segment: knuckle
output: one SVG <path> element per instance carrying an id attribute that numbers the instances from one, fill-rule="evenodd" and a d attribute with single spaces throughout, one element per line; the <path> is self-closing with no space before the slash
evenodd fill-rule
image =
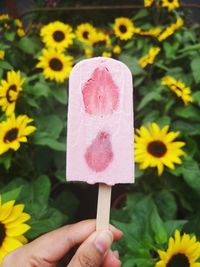
<path id="1" fill-rule="evenodd" d="M 89 257 L 87 255 L 81 254 L 79 255 L 78 256 L 78 260 L 80 264 L 80 266 L 85 267 L 95 267 L 97 266 L 95 262 Z"/>

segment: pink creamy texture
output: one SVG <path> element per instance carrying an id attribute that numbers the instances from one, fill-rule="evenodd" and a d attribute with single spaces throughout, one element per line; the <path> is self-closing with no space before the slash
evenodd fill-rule
<path id="1" fill-rule="evenodd" d="M 133 109 L 133 97 L 132 74 L 125 64 L 119 61 L 110 58 L 98 57 L 84 60 L 75 65 L 70 73 L 69 86 L 68 116 L 67 123 L 67 181 L 80 181 L 92 184 L 97 183 L 104 183 L 111 185 L 122 183 L 134 183 L 134 148 Z"/>
<path id="2" fill-rule="evenodd" d="M 113 158 L 112 146 L 111 144 L 110 137 L 109 133 L 103 131 L 99 133 L 98 134 L 91 144 L 87 149 L 86 153 L 85 154 L 85 159 L 89 167 L 94 171 L 99 172 L 103 171 L 108 167 L 111 162 Z"/>
<path id="3" fill-rule="evenodd" d="M 106 115 L 111 114 L 117 109 L 119 101 L 119 91 L 117 86 L 114 82 L 111 75 L 108 70 L 107 68 L 103 67 L 97 67 L 92 74 L 91 78 L 88 80 L 84 86 L 82 91 L 84 104 L 85 108 L 85 112 L 90 114 L 91 115 Z"/>

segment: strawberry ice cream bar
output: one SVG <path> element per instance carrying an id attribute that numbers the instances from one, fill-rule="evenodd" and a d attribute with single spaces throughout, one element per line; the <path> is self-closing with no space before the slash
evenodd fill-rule
<path id="1" fill-rule="evenodd" d="M 83 181 L 91 184 L 98 183 L 104 183 L 108 185 L 113 185 L 119 183 L 134 183 L 134 159 L 133 138 L 134 134 L 133 125 L 133 96 L 132 75 L 127 66 L 117 60 L 101 57 L 84 60 L 75 65 L 70 75 L 69 84 L 68 126 L 67 135 L 67 181 Z"/>

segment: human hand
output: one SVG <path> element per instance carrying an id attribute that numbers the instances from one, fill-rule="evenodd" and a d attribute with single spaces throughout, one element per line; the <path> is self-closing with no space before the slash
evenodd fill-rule
<path id="1" fill-rule="evenodd" d="M 40 237 L 20 248 L 12 252 L 5 257 L 2 266 L 3 267 L 56 267 L 61 259 L 74 247 L 79 244 L 81 244 L 73 257 L 67 266 L 70 267 L 120 267 L 121 265 L 117 253 L 110 250 L 113 240 L 119 240 L 123 233 L 111 225 L 109 230 L 99 231 L 95 231 L 95 220 L 87 220 L 75 224 L 69 225 L 63 227 L 48 233 Z"/>

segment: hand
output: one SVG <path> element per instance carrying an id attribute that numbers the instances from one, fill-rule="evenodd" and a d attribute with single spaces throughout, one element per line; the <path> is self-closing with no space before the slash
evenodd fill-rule
<path id="1" fill-rule="evenodd" d="M 120 267 L 121 265 L 117 253 L 110 250 L 110 247 L 113 241 L 121 238 L 122 232 L 111 225 L 109 230 L 99 231 L 95 231 L 95 220 L 87 220 L 74 224 L 65 226 L 44 235 L 24 246 L 12 252 L 5 257 L 3 262 L 2 267 L 56 267 L 61 259 L 74 247 L 79 244 L 81 244 L 73 257 L 67 266 L 70 267 Z"/>

